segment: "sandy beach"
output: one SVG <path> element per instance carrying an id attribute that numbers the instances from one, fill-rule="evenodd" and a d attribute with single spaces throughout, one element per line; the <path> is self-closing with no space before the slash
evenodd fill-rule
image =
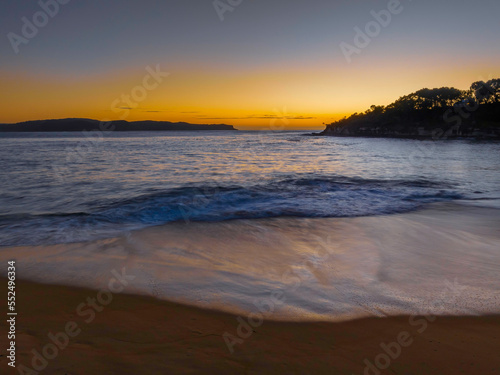
<path id="1" fill-rule="evenodd" d="M 48 335 L 62 333 L 69 322 L 74 322 L 71 332 L 79 334 L 70 338 L 64 349 L 59 349 L 57 354 L 40 373 L 47 374 L 269 374 L 374 374 L 382 373 L 407 374 L 500 374 L 500 358 L 497 351 L 500 346 L 500 316 L 423 318 L 406 316 L 386 318 L 369 318 L 338 323 L 290 323 L 265 320 L 247 337 L 235 344 L 231 354 L 224 339 L 225 332 L 238 337 L 238 316 L 181 305 L 146 297 L 116 294 L 108 305 L 99 307 L 103 311 L 96 312 L 93 320 L 87 323 L 89 316 L 80 316 L 76 311 L 78 306 L 89 298 L 96 298 L 97 292 L 86 289 L 44 285 L 18 281 L 17 288 L 16 369 L 6 373 L 21 373 L 20 364 L 32 369 L 33 350 L 43 354 L 44 347 L 52 342 Z M 6 348 L 7 323 L 4 318 L 0 324 L 1 331 L 0 344 Z M 376 367 L 377 363 L 383 365 L 389 357 L 390 370 L 385 371 Z M 1 367 L 8 369 L 5 351 L 0 358 Z M 406 347 L 393 344 L 402 336 Z M 386 356 L 383 343 L 394 358 Z M 6 311 L 6 303 L 2 300 L 1 309 Z M 48 354 L 53 355 L 49 348 L 45 348 Z M 240 333 L 248 334 L 243 328 Z"/>
<path id="2" fill-rule="evenodd" d="M 119 237 L 86 242 L 39 246 L 4 247 L 0 253 L 0 265 L 12 259 L 17 261 L 16 277 L 38 283 L 88 288 L 95 290 L 106 289 L 115 272 L 128 274 L 124 293 L 149 296 L 172 302 L 236 314 L 264 313 L 266 319 L 288 321 L 339 321 L 376 316 L 427 315 L 431 314 L 461 316 L 498 314 L 499 310 L 500 292 L 497 281 L 500 265 L 498 252 L 500 219 L 499 209 L 455 204 L 437 204 L 426 209 L 404 214 L 353 218 L 322 218 L 318 219 L 286 218 L 199 223 L 172 223 L 131 232 Z M 273 309 L 259 307 L 272 302 Z"/>
<path id="3" fill-rule="evenodd" d="M 0 43 L 0 103 L 0 290 L 0 375 L 180 375 L 500 375 L 500 51 L 498 47 L 500 1 L 467 2 L 394 0 L 378 1 L 118 1 L 39 0 L 35 1 L 3 1 L 0 22 L 5 43 Z"/>
<path id="4" fill-rule="evenodd" d="M 45 246 L 4 248 L 0 255 L 1 262 L 16 258 L 16 369 L 12 369 L 4 351 L 0 359 L 0 365 L 13 374 L 310 374 L 405 374 L 500 374 L 500 317 L 498 313 L 498 291 L 495 283 L 498 267 L 498 209 L 441 203 L 428 209 L 398 215 L 341 219 L 279 219 L 217 223 L 175 223 L 134 232 L 122 237 L 91 242 Z M 4 318 L 1 323 L 0 346 L 10 348 L 7 338 L 10 323 Z M 322 233 L 329 236 L 322 249 L 309 239 L 321 239 Z M 7 300 L 2 298 L 0 307 L 7 312 Z M 176 291 L 184 300 L 176 299 Z"/>

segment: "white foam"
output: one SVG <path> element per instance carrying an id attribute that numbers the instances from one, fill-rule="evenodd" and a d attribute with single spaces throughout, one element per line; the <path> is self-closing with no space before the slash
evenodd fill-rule
<path id="1" fill-rule="evenodd" d="M 440 204 L 429 210 L 400 215 L 338 219 L 304 219 L 288 218 L 210 223 L 172 224 L 133 232 L 124 237 L 87 243 L 4 249 L 0 252 L 1 262 L 14 257 L 18 263 L 18 277 L 42 282 L 99 288 L 105 287 L 112 276 L 111 270 L 126 267 L 127 273 L 137 276 L 127 288 L 127 292 L 153 295 L 160 298 L 238 313 L 259 312 L 259 307 L 273 305 L 273 311 L 266 314 L 268 318 L 292 320 L 337 320 L 370 315 L 423 314 L 483 314 L 500 312 L 500 210 L 462 206 L 454 204 Z"/>

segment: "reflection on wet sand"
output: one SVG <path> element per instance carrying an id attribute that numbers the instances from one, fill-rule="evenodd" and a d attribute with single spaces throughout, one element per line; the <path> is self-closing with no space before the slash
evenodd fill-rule
<path id="1" fill-rule="evenodd" d="M 341 320 L 371 315 L 428 314 L 470 315 L 500 312 L 500 289 L 497 280 L 500 269 L 500 216 L 498 210 L 453 204 L 438 204 L 429 209 L 401 215 L 356 218 L 308 219 L 286 218 L 255 220 L 240 220 L 217 223 L 175 223 L 134 232 L 122 237 L 94 242 L 40 247 L 3 248 L 0 254 L 1 261 L 14 257 L 21 261 L 17 277 L 41 282 L 88 287 L 98 289 L 107 285 L 110 270 L 126 268 L 135 278 L 128 291 L 192 305 L 236 313 L 262 311 L 259 307 L 272 296 L 280 298 L 271 311 L 266 311 L 269 318 L 289 320 Z"/>

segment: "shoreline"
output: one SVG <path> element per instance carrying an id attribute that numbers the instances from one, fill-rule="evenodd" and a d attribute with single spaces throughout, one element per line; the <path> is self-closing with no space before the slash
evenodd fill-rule
<path id="1" fill-rule="evenodd" d="M 201 130 L 220 131 L 227 130 L 236 131 L 233 125 L 221 124 L 194 124 L 183 122 L 157 121 L 149 120 L 140 121 L 110 120 L 103 121 L 85 118 L 65 118 L 63 119 L 51 119 L 27 121 L 10 124 L 0 124 L 0 132 L 10 133 L 57 132 L 96 132 L 99 134 L 103 133 L 129 131 L 194 131 Z"/>
<path id="2" fill-rule="evenodd" d="M 104 374 L 331 374 L 359 375 L 410 374 L 415 375 L 500 374 L 500 314 L 494 311 L 476 315 L 467 308 L 456 314 L 445 313 L 444 302 L 464 308 L 471 304 L 497 300 L 486 293 L 484 280 L 493 280 L 493 262 L 480 271 L 480 285 L 466 279 L 465 269 L 482 265 L 475 257 L 484 251 L 497 253 L 499 216 L 497 208 L 439 203 L 411 213 L 368 218 L 334 219 L 275 219 L 205 224 L 195 223 L 163 226 L 133 233 L 127 238 L 110 239 L 91 243 L 42 247 L 5 249 L 2 259 L 17 258 L 16 303 L 16 370 L 9 367 L 6 352 L 9 347 L 7 318 L 0 322 L 1 369 L 7 374 L 33 374 L 32 369 L 41 374 L 69 375 Z M 442 284 L 437 280 L 428 280 L 429 274 L 421 275 L 422 270 L 440 272 L 448 262 L 451 275 L 460 274 L 458 286 L 467 286 L 462 297 L 438 294 L 418 311 L 387 316 L 360 317 L 353 315 L 348 320 L 288 319 L 282 315 L 223 311 L 228 305 L 206 293 L 215 288 L 199 277 L 205 268 L 198 256 L 227 261 L 231 254 L 248 269 L 260 270 L 269 260 L 252 264 L 247 261 L 264 256 L 289 256 L 297 245 L 301 256 L 312 250 L 312 260 L 318 260 L 315 247 L 308 242 L 311 236 L 324 234 L 327 227 L 333 239 L 329 253 L 335 265 L 344 264 L 336 271 L 340 280 L 355 271 L 368 272 L 366 282 L 358 286 L 371 295 L 370 286 L 374 277 L 388 288 L 391 280 L 401 289 L 405 277 L 413 281 L 407 285 L 409 296 L 415 297 L 420 290 Z M 199 296 L 212 303 L 194 305 L 162 294 L 159 284 L 150 285 L 147 277 L 139 281 L 141 269 L 151 271 L 151 277 L 169 276 L 163 280 L 164 290 L 185 284 L 179 291 L 185 298 L 194 286 L 208 288 Z M 326 266 L 329 260 L 323 257 L 324 270 L 305 260 L 295 264 L 284 258 L 278 263 L 300 265 L 313 272 L 319 282 L 332 283 L 325 278 L 335 269 Z M 311 274 L 300 273 L 303 287 L 284 289 L 291 304 L 295 298 L 305 299 L 311 292 Z M 381 241 L 375 269 L 365 262 L 372 251 L 366 253 L 377 238 Z M 136 262 L 162 246 L 166 249 L 185 249 L 177 253 L 162 253 L 149 258 L 142 269 Z M 345 294 L 346 302 L 372 304 L 356 295 Z M 68 286 L 86 275 L 89 286 Z M 38 282 L 24 280 L 34 272 L 39 274 Z M 409 257 L 417 257 L 412 262 L 416 269 L 404 267 Z M 339 303 L 332 300 L 328 313 L 333 314 Z M 256 296 L 252 293 L 241 291 L 250 303 Z M 0 308 L 7 312 L 7 298 L 2 298 Z M 53 282 L 66 273 L 67 283 Z M 200 265 L 193 273 L 182 266 Z M 237 283 L 227 285 L 228 291 L 238 289 Z M 133 282 L 122 275 L 138 275 Z M 274 244 L 275 254 L 270 254 L 269 242 Z M 342 270 L 350 264 L 354 267 L 343 274 Z M 474 243 L 482 250 L 474 255 Z M 0 283 L 7 285 L 6 277 L 0 276 Z M 229 263 L 222 275 L 236 264 Z M 429 241 L 433 246 L 422 253 Z M 325 294 L 333 297 L 333 289 Z"/>
<path id="3" fill-rule="evenodd" d="M 438 137 L 430 135 L 393 135 L 389 134 L 381 135 L 375 135 L 363 134 L 357 135 L 353 134 L 327 133 L 321 132 L 319 133 L 308 133 L 304 134 L 305 136 L 322 137 L 347 138 L 354 138 L 377 139 L 399 139 L 410 140 L 433 141 L 487 141 L 496 142 L 500 141 L 500 137 L 498 136 L 491 137 L 485 136 L 454 136 Z"/>
<path id="4" fill-rule="evenodd" d="M 214 309 L 234 314 L 263 313 L 265 317 L 283 321 L 340 321 L 373 316 L 394 316 L 416 314 L 430 314 L 456 316 L 500 313 L 498 302 L 499 290 L 495 281 L 500 266 L 498 255 L 500 212 L 498 208 L 439 203 L 429 208 L 395 215 L 352 218 L 311 219 L 283 218 L 232 221 L 212 223 L 176 223 L 139 230 L 119 237 L 80 243 L 2 248 L 0 262 L 17 259 L 17 278 L 37 283 L 96 289 L 104 288 L 117 271 L 131 276 L 127 292 L 136 295 L 156 296 L 160 299 L 197 307 Z M 270 303 L 273 308 L 261 308 Z"/>
<path id="5" fill-rule="evenodd" d="M 246 317 L 159 300 L 149 297 L 115 293 L 111 302 L 95 314 L 95 319 L 87 323 L 75 310 L 77 306 L 97 293 L 89 289 L 38 284 L 18 280 L 16 284 L 18 315 L 16 339 L 16 364 L 30 367 L 34 349 L 41 353 L 46 345 L 51 343 L 48 333 L 60 333 L 68 322 L 73 321 L 81 331 L 40 371 L 45 374 L 158 374 L 173 373 L 232 374 L 303 373 L 326 374 L 363 374 L 369 362 L 373 367 L 366 373 L 377 374 L 377 363 L 384 365 L 384 359 L 390 358 L 389 369 L 379 369 L 380 373 L 445 374 L 494 374 L 500 372 L 500 359 L 496 350 L 500 345 L 500 315 L 482 316 L 440 317 L 424 326 L 424 318 L 416 318 L 411 325 L 410 316 L 358 319 L 339 323 L 323 322 L 300 323 L 265 320 L 244 338 L 238 336 L 239 319 Z M 232 355 L 223 338 L 226 333 L 238 338 Z M 395 344 L 404 332 L 408 334 L 403 342 L 409 345 L 398 348 Z M 7 366 L 7 358 L 1 356 L 0 367 L 9 369 L 8 373 L 18 373 Z M 0 324 L 1 330 L 6 332 L 7 324 L 4 319 Z M 2 348 L 6 345 L 6 335 L 2 335 L 0 341 Z M 394 359 L 384 355 L 391 347 Z M 6 304 L 2 298 L 1 305 L 4 309 Z"/>

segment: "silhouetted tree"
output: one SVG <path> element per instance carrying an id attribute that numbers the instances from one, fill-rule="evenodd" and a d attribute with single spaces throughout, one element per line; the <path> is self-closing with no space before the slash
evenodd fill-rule
<path id="1" fill-rule="evenodd" d="M 474 82 L 469 90 L 461 90 L 451 87 L 444 87 L 432 89 L 424 88 L 415 92 L 401 97 L 387 106 L 381 106 L 373 105 L 363 113 L 357 113 L 328 125 L 327 129 L 334 129 L 352 135 L 358 134 L 367 135 L 422 135 L 422 130 L 427 131 L 439 128 L 445 129 L 452 126 L 454 135 L 474 133 L 476 128 L 487 129 L 491 134 L 500 132 L 500 79 L 493 79 L 486 82 L 482 81 Z"/>

